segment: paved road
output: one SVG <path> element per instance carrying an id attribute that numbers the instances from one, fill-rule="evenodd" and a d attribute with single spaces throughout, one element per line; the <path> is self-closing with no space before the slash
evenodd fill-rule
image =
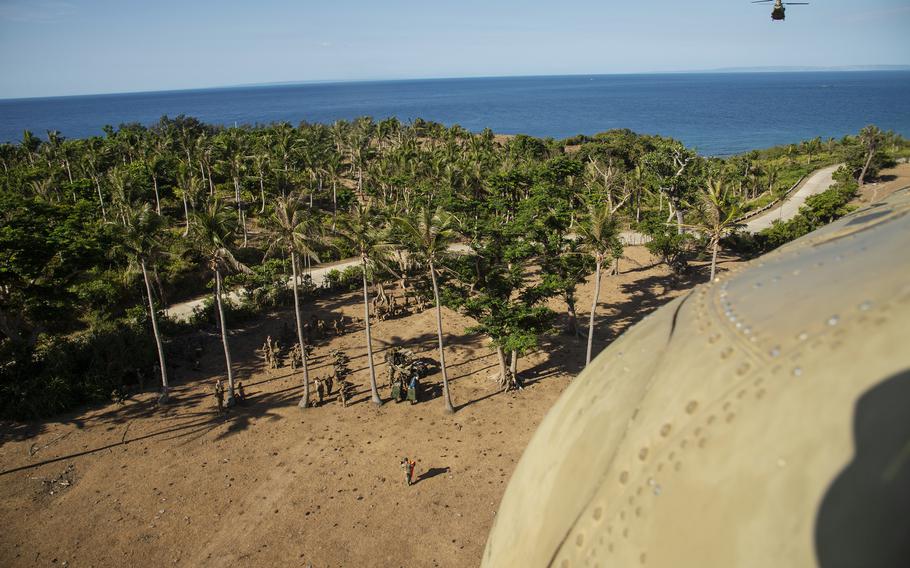
<path id="1" fill-rule="evenodd" d="M 839 165 L 834 165 L 816 171 L 805 180 L 802 186 L 787 199 L 775 207 L 745 222 L 745 230 L 754 233 L 770 227 L 775 220 L 787 221 L 795 216 L 808 197 L 822 192 L 830 188 L 834 184 L 833 173 L 838 169 Z"/>

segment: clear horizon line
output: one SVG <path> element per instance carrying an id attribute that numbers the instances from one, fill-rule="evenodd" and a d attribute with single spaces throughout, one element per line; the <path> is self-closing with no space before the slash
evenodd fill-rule
<path id="1" fill-rule="evenodd" d="M 311 85 L 332 85 L 418 81 L 441 81 L 470 79 L 588 77 L 645 75 L 714 74 L 787 73 L 836 71 L 847 72 L 878 71 L 910 71 L 910 64 L 871 64 L 865 65 L 821 66 L 749 66 L 696 69 L 628 72 L 532 74 L 498 75 L 477 75 L 418 77 L 368 78 L 364 79 L 323 79 L 276 81 L 158 89 L 152 90 L 117 91 L 74 94 L 28 96 L 26 97 L 0 97 L 0 102 L 89 97 L 169 93 L 276 86 Z"/>

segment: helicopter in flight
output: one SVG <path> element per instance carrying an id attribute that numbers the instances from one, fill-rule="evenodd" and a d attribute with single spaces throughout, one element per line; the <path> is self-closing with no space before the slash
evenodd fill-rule
<path id="1" fill-rule="evenodd" d="M 753 3 L 767 3 L 774 2 L 774 4 L 771 15 L 772 21 L 781 21 L 785 20 L 786 5 L 808 5 L 808 2 L 784 2 L 781 0 L 753 0 Z"/>

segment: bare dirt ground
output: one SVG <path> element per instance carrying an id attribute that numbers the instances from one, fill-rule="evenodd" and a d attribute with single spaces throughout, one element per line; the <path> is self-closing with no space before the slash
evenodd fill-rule
<path id="1" fill-rule="evenodd" d="M 874 183 L 868 183 L 863 186 L 858 197 L 854 200 L 854 204 L 859 205 L 866 205 L 884 199 L 896 191 L 905 187 L 910 186 L 910 164 L 902 163 L 893 168 L 885 169 L 880 172 L 878 181 Z"/>
<path id="2" fill-rule="evenodd" d="M 482 337 L 464 334 L 470 319 L 448 310 L 444 313 L 451 389 L 458 412 L 450 416 L 443 411 L 438 374 L 429 378 L 434 398 L 414 406 L 388 402 L 379 409 L 371 404 L 362 329 L 358 326 L 346 335 L 317 344 L 313 377 L 330 373 L 330 349 L 343 348 L 351 356 L 357 393 L 346 409 L 333 400 L 302 412 L 296 405 L 303 391 L 301 375 L 286 367 L 269 372 L 256 352 L 267 334 L 280 335 L 284 323 L 292 324 L 293 312 L 275 312 L 235 330 L 230 338 L 235 362 L 250 400 L 223 419 L 215 414 L 212 383 L 223 374 L 223 355 L 214 329 L 207 337 L 201 372 L 193 372 L 187 361 L 177 361 L 175 401 L 163 409 L 156 408 L 153 393 L 138 394 L 122 403 L 86 409 L 48 421 L 0 426 L 0 566 L 471 566 L 479 563 L 486 537 L 506 484 L 534 429 L 583 363 L 584 341 L 565 335 L 547 337 L 544 349 L 519 361 L 526 389 L 502 394 L 490 378 L 496 371 L 495 355 Z M 672 276 L 641 247 L 629 247 L 621 276 L 603 278 L 596 340 L 597 350 L 656 308 L 706 278 L 704 268 L 683 279 Z M 433 309 L 403 318 L 376 323 L 373 330 L 379 384 L 386 382 L 382 354 L 390 344 L 401 343 L 434 359 L 435 323 Z M 317 301 L 315 311 L 320 315 L 363 316 L 358 292 Z M 416 484 L 407 488 L 399 462 L 403 455 L 417 460 Z M 578 314 L 586 322 L 592 291 L 590 282 L 581 289 Z M 720 269 L 735 267 L 736 260 L 726 260 Z"/>

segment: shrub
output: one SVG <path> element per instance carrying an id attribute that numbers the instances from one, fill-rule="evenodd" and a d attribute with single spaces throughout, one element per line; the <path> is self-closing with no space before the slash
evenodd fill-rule
<path id="1" fill-rule="evenodd" d="M 70 336 L 42 336 L 34 346 L 21 342 L 4 341 L 0 347 L 0 400 L 0 418 L 22 420 L 39 418 L 64 411 L 86 403 L 110 400 L 112 390 L 117 389 L 124 393 L 146 384 L 155 384 L 154 366 L 157 361 L 154 339 L 144 327 L 126 322 L 101 324 L 85 332 Z"/>
<path id="2" fill-rule="evenodd" d="M 643 232 L 652 238 L 645 246 L 650 252 L 656 256 L 676 274 L 682 274 L 688 271 L 689 266 L 688 262 L 693 254 L 693 238 L 688 234 L 678 234 L 675 226 L 669 225 L 653 214 L 645 217 L 640 225 Z"/>

